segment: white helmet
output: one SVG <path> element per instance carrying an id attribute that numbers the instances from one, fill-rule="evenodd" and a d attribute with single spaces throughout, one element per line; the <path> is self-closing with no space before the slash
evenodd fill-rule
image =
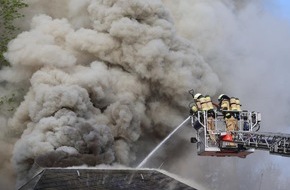
<path id="1" fill-rule="evenodd" d="M 222 94 L 218 97 L 218 101 L 221 101 L 223 99 L 231 99 L 227 96 L 228 95 Z"/>
<path id="2" fill-rule="evenodd" d="M 198 93 L 194 95 L 194 100 L 196 100 L 203 94 Z"/>

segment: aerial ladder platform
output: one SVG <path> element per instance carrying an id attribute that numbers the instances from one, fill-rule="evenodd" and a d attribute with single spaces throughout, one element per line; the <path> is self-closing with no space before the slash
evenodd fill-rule
<path id="1" fill-rule="evenodd" d="M 203 156 L 232 157 L 237 157 L 244 158 L 255 151 L 255 149 L 269 151 L 270 154 L 273 154 L 290 157 L 290 134 L 263 132 L 259 132 L 261 120 L 261 113 L 253 111 L 251 112 L 246 110 L 240 111 L 231 111 L 213 110 L 214 115 L 209 116 L 207 111 L 199 111 L 196 113 L 191 115 L 191 125 L 196 131 L 196 136 L 191 138 L 191 142 L 197 144 L 197 151 L 198 155 Z M 234 130 L 229 131 L 226 126 L 227 122 L 225 117 L 226 113 L 230 113 L 235 116 L 237 128 Z"/>

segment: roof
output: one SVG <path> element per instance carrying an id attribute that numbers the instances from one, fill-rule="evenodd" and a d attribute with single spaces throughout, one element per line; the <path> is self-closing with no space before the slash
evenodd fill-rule
<path id="1" fill-rule="evenodd" d="M 39 190 L 46 190 L 50 189 L 59 190 L 63 190 L 67 189 L 74 190 L 78 190 L 82 189 L 89 190 L 89 189 L 112 190 L 140 189 L 145 190 L 152 190 L 156 189 L 161 190 L 180 190 L 178 189 L 187 190 L 196 190 L 196 189 L 185 184 L 157 170 L 139 169 L 78 169 L 50 168 L 44 170 L 34 177 L 26 184 L 18 190 L 26 190 L 30 189 Z"/>

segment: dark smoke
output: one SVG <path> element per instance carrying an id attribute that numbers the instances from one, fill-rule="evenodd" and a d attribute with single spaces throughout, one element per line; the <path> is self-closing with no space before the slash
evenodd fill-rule
<path id="1" fill-rule="evenodd" d="M 9 130 L 17 140 L 15 144 L 12 159 L 17 175 L 19 185 L 24 183 L 33 176 L 35 166 L 64 166 L 110 164 L 119 163 L 129 166 L 137 159 L 135 153 L 139 148 L 138 139 L 142 136 L 162 137 L 182 120 L 187 113 L 187 105 L 190 100 L 187 91 L 192 88 L 203 90 L 213 95 L 219 87 L 219 81 L 217 76 L 189 42 L 182 38 L 177 36 L 169 12 L 160 1 L 132 1 L 118 0 L 96 1 L 54 1 L 54 6 L 44 1 L 30 1 L 30 7 L 39 12 L 35 13 L 28 10 L 27 15 L 32 17 L 30 27 L 10 42 L 8 51 L 5 55 L 13 67 L 1 70 L 1 80 L 20 85 L 24 81 L 29 81 L 24 99 L 14 114 L 8 121 Z M 15 78 L 14 74 L 19 73 Z"/>

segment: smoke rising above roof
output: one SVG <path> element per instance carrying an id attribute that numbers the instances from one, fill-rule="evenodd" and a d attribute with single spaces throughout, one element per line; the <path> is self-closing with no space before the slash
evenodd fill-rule
<path id="1" fill-rule="evenodd" d="M 152 133 L 163 135 L 183 119 L 189 99 L 187 92 L 191 88 L 200 89 L 214 95 L 220 84 L 218 77 L 190 43 L 176 34 L 169 12 L 160 1 L 141 1 L 108 0 L 104 1 L 88 1 L 78 8 L 69 1 L 53 4 L 55 9 L 62 3 L 61 9 L 69 9 L 68 13 L 77 12 L 87 16 L 85 27 L 74 26 L 73 18 L 68 15 L 61 15 L 65 18 L 55 18 L 53 14 L 42 14 L 33 16 L 30 29 L 20 34 L 9 44 L 8 51 L 5 55 L 13 67 L 6 69 L 17 73 L 19 69 L 26 73 L 17 77 L 4 75 L 2 80 L 17 82 L 30 80 L 29 88 L 24 100 L 9 121 L 9 126 L 20 138 L 15 145 L 12 159 L 17 172 L 18 182 L 22 183 L 31 177 L 30 172 L 34 165 L 49 166 L 90 165 L 119 163 L 128 165 L 137 158 L 132 145 L 137 146 L 140 136 Z M 33 1 L 32 6 L 42 5 L 43 1 Z"/>

